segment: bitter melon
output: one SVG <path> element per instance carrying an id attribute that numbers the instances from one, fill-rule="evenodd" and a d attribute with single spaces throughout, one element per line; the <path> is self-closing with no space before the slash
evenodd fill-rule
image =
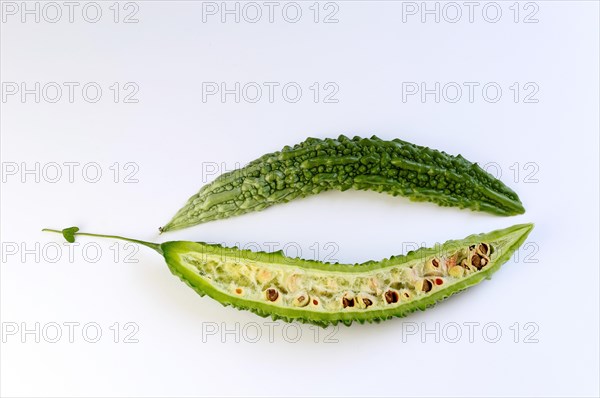
<path id="1" fill-rule="evenodd" d="M 202 296 L 207 295 L 225 305 L 251 311 L 261 316 L 288 321 L 297 321 L 324 326 L 341 323 L 349 325 L 353 322 L 377 322 L 394 317 L 401 317 L 416 310 L 422 310 L 451 295 L 478 283 L 496 271 L 524 241 L 533 228 L 533 224 L 522 224 L 484 234 L 472 235 L 462 240 L 450 241 L 432 248 L 423 248 L 403 255 L 356 265 L 326 263 L 287 257 L 281 252 L 255 252 L 199 242 L 175 241 L 158 244 L 116 236 L 79 233 L 76 227 L 49 231 L 62 233 L 68 241 L 73 242 L 76 235 L 96 236 L 127 240 L 150 247 L 163 255 L 171 272 Z"/>
<path id="2" fill-rule="evenodd" d="M 310 138 L 300 144 L 260 157 L 241 169 L 223 174 L 210 183 L 203 186 L 167 224 L 161 228 L 161 232 L 185 228 L 209 221 L 239 215 L 328 190 L 369 190 L 407 197 L 414 201 L 430 201 L 442 206 L 454 206 L 506 216 L 524 213 L 524 208 L 516 193 L 476 164 L 468 161 L 460 155 L 456 156 L 400 140 L 385 141 L 376 137 L 366 138 L 341 136 L 337 139 L 322 139 Z"/>

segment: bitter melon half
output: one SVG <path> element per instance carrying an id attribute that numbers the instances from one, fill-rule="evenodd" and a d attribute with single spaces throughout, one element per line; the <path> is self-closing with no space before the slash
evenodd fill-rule
<path id="1" fill-rule="evenodd" d="M 223 174 L 210 183 L 203 186 L 167 224 L 161 228 L 161 232 L 185 228 L 209 221 L 239 215 L 328 190 L 369 190 L 407 197 L 414 201 L 430 201 L 442 206 L 454 206 L 506 216 L 524 213 L 524 208 L 516 193 L 477 165 L 468 161 L 460 155 L 456 156 L 400 140 L 385 141 L 376 137 L 366 138 L 341 136 L 337 139 L 321 139 L 311 138 L 293 147 L 287 146 L 280 151 L 264 155 L 240 169 Z"/>
<path id="2" fill-rule="evenodd" d="M 341 322 L 349 326 L 352 322 L 377 322 L 394 317 L 401 317 L 416 310 L 422 310 L 451 295 L 478 283 L 499 269 L 525 240 L 534 224 L 522 224 L 484 234 L 472 235 L 462 240 L 450 241 L 432 248 L 423 248 L 403 255 L 356 265 L 326 263 L 287 257 L 281 252 L 255 252 L 199 242 L 175 241 L 157 244 L 116 236 L 79 233 L 76 227 L 49 231 L 62 233 L 69 242 L 73 242 L 76 234 L 121 239 L 148 246 L 163 255 L 171 272 L 202 296 L 207 295 L 225 305 L 251 311 L 259 315 L 287 321 L 298 321 L 325 326 Z"/>

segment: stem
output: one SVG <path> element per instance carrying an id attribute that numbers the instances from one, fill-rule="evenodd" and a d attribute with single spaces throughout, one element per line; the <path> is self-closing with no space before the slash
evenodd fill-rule
<path id="1" fill-rule="evenodd" d="M 81 232 L 77 232 L 73 235 L 87 236 L 105 238 L 121 240 L 130 242 L 146 246 L 162 254 L 162 250 L 161 249 L 160 244 L 133 239 L 115 235 L 109 235 L 97 234 Z M 46 232 L 52 232 L 56 233 L 63 234 L 63 231 L 59 230 L 45 228 L 41 231 Z"/>

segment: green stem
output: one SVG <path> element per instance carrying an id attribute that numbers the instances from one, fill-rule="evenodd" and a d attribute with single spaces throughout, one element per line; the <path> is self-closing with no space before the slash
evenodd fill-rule
<path id="1" fill-rule="evenodd" d="M 120 236 L 114 235 L 109 235 L 97 234 L 81 232 L 77 232 L 73 235 L 87 236 L 105 238 L 121 240 L 130 242 L 146 246 L 160 253 L 162 253 L 161 249 L 160 244 L 128 238 Z M 56 233 L 63 234 L 63 231 L 59 230 L 45 228 L 41 231 L 46 232 L 52 232 Z"/>

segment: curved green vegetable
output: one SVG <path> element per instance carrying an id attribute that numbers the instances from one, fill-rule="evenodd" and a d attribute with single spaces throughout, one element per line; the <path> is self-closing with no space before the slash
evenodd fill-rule
<path id="1" fill-rule="evenodd" d="M 352 322 L 377 322 L 394 317 L 401 317 L 416 310 L 422 310 L 451 295 L 478 283 L 499 269 L 525 240 L 534 224 L 522 224 L 484 234 L 472 235 L 462 240 L 448 242 L 430 249 L 423 248 L 405 255 L 356 265 L 332 264 L 287 257 L 281 252 L 256 252 L 197 242 L 175 241 L 157 244 L 116 236 L 79 233 L 77 227 L 67 228 L 61 232 L 71 243 L 76 235 L 84 235 L 122 239 L 148 246 L 163 255 L 171 272 L 202 296 L 206 294 L 224 305 L 251 311 L 259 315 L 287 321 L 298 321 L 325 326 L 341 322 L 349 326 Z"/>
<path id="2" fill-rule="evenodd" d="M 161 232 L 185 228 L 202 223 L 264 209 L 275 204 L 288 202 L 298 197 L 302 197 L 333 189 L 343 191 L 350 189 L 369 190 L 407 197 L 414 201 L 430 201 L 442 206 L 453 206 L 472 209 L 505 216 L 521 214 L 525 211 L 516 193 L 477 165 L 468 161 L 461 156 L 452 156 L 445 153 L 399 140 L 384 141 L 376 137 L 366 138 L 341 136 L 337 139 L 321 139 L 311 138 L 293 147 L 286 147 L 281 151 L 265 155 L 242 168 L 222 175 L 200 189 L 173 218 L 168 224 L 161 228 Z"/>

